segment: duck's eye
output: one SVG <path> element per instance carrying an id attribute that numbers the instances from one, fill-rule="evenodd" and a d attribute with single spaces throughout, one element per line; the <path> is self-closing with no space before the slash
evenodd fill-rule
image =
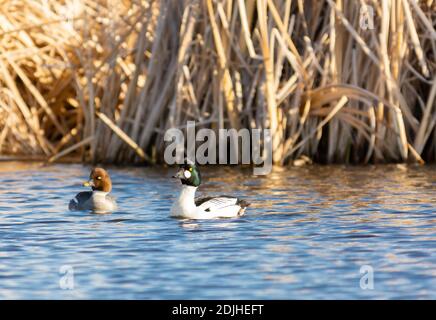
<path id="1" fill-rule="evenodd" d="M 188 179 L 191 177 L 191 172 L 186 170 L 185 169 L 184 174 L 185 178 Z"/>
<path id="2" fill-rule="evenodd" d="M 193 170 L 192 166 L 191 168 L 190 166 L 189 171 L 192 172 Z"/>
<path id="3" fill-rule="evenodd" d="M 99 176 L 98 175 L 97 180 L 101 180 L 102 178 L 103 177 Z"/>

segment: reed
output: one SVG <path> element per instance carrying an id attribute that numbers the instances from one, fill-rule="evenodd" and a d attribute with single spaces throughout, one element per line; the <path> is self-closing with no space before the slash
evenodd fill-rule
<path id="1" fill-rule="evenodd" d="M 199 126 L 215 128 L 270 128 L 273 135 L 273 158 L 275 164 L 302 163 L 295 159 L 307 159 L 323 163 L 430 162 L 436 160 L 436 1 L 396 0 L 245 0 L 148 0 L 22 0 L 1 2 L 0 10 L 0 154 L 7 155 L 41 157 L 54 162 L 69 156 L 77 161 L 119 163 L 158 162 L 163 160 L 165 130 L 172 127 L 183 127 L 188 120 L 196 120 Z M 373 9 L 373 20 L 365 20 L 365 5 Z"/>

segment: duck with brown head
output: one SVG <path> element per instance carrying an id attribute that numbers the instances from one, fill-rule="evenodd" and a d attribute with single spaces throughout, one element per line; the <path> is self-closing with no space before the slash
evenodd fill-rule
<path id="1" fill-rule="evenodd" d="M 95 168 L 91 171 L 89 180 L 82 185 L 92 188 L 92 191 L 80 192 L 69 202 L 69 209 L 74 211 L 79 210 L 91 210 L 97 213 L 104 213 L 112 211 L 116 209 L 116 202 L 109 194 L 112 188 L 112 183 L 109 174 L 102 168 Z"/>

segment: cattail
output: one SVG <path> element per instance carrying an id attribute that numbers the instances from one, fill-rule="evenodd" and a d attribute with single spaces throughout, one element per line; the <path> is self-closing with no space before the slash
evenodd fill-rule
<path id="1" fill-rule="evenodd" d="M 184 128 L 188 120 L 195 120 L 200 126 L 212 128 L 271 128 L 274 163 L 283 165 L 302 158 L 324 163 L 354 163 L 411 161 L 420 163 L 436 160 L 436 13 L 434 1 L 396 0 L 377 1 L 369 0 L 344 1 L 340 0 L 187 0 L 35 1 L 2 2 L 0 14 L 0 151 L 2 155 L 35 157 L 52 161 L 71 159 L 76 161 L 126 163 L 163 161 L 165 130 L 174 127 Z"/>

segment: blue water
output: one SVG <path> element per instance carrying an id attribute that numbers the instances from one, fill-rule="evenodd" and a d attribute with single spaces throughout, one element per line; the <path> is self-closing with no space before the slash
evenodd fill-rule
<path id="1" fill-rule="evenodd" d="M 103 215 L 67 211 L 68 202 L 77 192 L 85 190 L 80 185 L 88 176 L 90 168 L 78 165 L 41 166 L 37 164 L 0 163 L 0 299 L 7 299 L 243 299 L 407 299 L 436 298 L 436 167 L 374 166 L 360 167 L 328 166 L 276 169 L 268 176 L 253 176 L 250 169 L 209 167 L 202 170 L 204 185 L 200 186 L 199 194 L 235 194 L 253 203 L 243 218 L 206 221 L 177 220 L 169 217 L 170 206 L 178 190 L 178 182 L 170 178 L 175 169 L 155 168 L 108 168 L 114 183 L 113 195 L 118 199 L 119 211 Z M 371 271 L 360 274 L 361 267 Z"/>

